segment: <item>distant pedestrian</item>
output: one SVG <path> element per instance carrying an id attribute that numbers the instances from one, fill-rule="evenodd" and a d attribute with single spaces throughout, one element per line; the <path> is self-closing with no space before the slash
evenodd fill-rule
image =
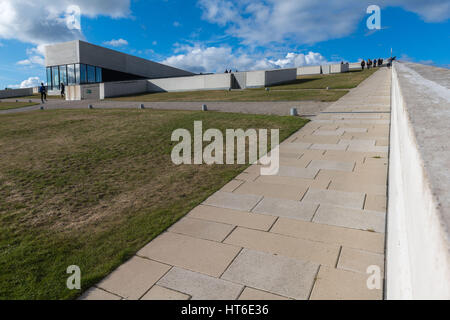
<path id="1" fill-rule="evenodd" d="M 46 89 L 43 83 L 41 83 L 41 85 L 39 89 L 39 93 L 41 94 L 41 102 L 44 103 L 45 103 L 44 100 L 47 101 L 47 98 Z"/>
<path id="2" fill-rule="evenodd" d="M 372 65 L 372 61 L 369 59 L 368 58 L 367 64 L 367 68 L 370 69 Z"/>
<path id="3" fill-rule="evenodd" d="M 383 61 L 380 57 L 378 60 L 378 65 L 380 68 L 383 64 Z"/>
<path id="4" fill-rule="evenodd" d="M 365 60 L 362 60 L 361 63 L 362 71 L 363 69 L 364 71 L 366 64 Z"/>
<path id="5" fill-rule="evenodd" d="M 61 83 L 61 98 L 65 99 L 65 87 L 64 83 Z"/>
<path id="6" fill-rule="evenodd" d="M 377 59 L 374 59 L 373 62 L 373 67 L 376 68 L 377 66 Z"/>
<path id="7" fill-rule="evenodd" d="M 226 75 L 228 73 L 228 69 L 226 69 L 225 71 Z"/>

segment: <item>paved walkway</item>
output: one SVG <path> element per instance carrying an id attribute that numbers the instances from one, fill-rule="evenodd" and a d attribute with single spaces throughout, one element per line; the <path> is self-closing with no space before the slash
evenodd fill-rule
<path id="1" fill-rule="evenodd" d="M 296 107 L 300 115 L 305 116 L 316 115 L 330 106 L 333 102 L 307 101 L 278 101 L 270 102 L 266 101 L 258 102 L 219 102 L 215 101 L 205 102 L 133 102 L 104 100 L 100 101 L 97 100 L 93 101 L 86 100 L 78 101 L 67 101 L 56 99 L 50 99 L 44 104 L 40 104 L 40 99 L 33 99 L 31 101 L 40 105 L 38 105 L 16 109 L 0 110 L 0 115 L 5 114 L 18 113 L 39 110 L 42 105 L 46 110 L 65 109 L 87 109 L 90 104 L 96 109 L 137 109 L 142 104 L 148 109 L 175 110 L 187 110 L 200 111 L 203 104 L 208 105 L 208 110 L 213 111 L 241 113 L 280 115 L 285 116 L 290 114 L 290 108 Z M 14 102 L 17 100 L 21 102 L 28 102 L 30 99 L 4 99 L 1 101 L 10 102 Z"/>
<path id="2" fill-rule="evenodd" d="M 367 267 L 374 265 L 384 269 L 384 254 L 389 124 L 391 73 L 384 68 L 376 73 L 348 95 L 333 105 L 298 132 L 280 145 L 281 168 L 278 176 L 259 176 L 259 166 L 252 166 L 169 229 L 142 249 L 131 259 L 86 293 L 82 299 L 240 299 L 244 300 L 283 299 L 382 299 L 384 291 L 367 289 Z"/>

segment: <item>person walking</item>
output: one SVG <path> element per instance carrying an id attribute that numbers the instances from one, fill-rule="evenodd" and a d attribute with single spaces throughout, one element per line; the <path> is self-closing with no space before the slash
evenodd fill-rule
<path id="1" fill-rule="evenodd" d="M 44 103 L 45 103 L 44 100 L 47 101 L 47 98 L 46 89 L 43 82 L 42 84 L 41 82 L 41 85 L 39 89 L 39 93 L 41 94 L 41 102 Z"/>
<path id="2" fill-rule="evenodd" d="M 61 87 L 60 85 L 61 91 L 61 98 L 65 99 L 65 87 L 64 83 L 61 83 Z"/>
<path id="3" fill-rule="evenodd" d="M 375 68 L 377 67 L 377 59 L 374 59 L 373 62 L 374 69 Z"/>
<path id="4" fill-rule="evenodd" d="M 363 69 L 364 71 L 366 64 L 365 60 L 362 60 L 361 63 L 362 71 Z"/>

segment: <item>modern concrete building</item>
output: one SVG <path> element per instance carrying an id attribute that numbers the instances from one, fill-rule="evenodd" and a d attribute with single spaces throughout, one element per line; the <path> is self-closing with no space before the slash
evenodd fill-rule
<path id="1" fill-rule="evenodd" d="M 130 80 L 177 77 L 194 75 L 193 73 L 158 63 L 133 56 L 78 40 L 69 42 L 50 45 L 45 48 L 45 57 L 47 72 L 47 82 L 49 87 L 49 91 L 59 89 L 60 83 L 68 85 L 77 85 Z"/>

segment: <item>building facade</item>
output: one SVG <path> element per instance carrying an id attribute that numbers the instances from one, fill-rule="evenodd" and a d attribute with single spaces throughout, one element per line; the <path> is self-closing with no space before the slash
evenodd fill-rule
<path id="1" fill-rule="evenodd" d="M 49 90 L 59 90 L 61 82 L 67 85 L 77 85 L 134 80 L 179 77 L 195 75 L 193 73 L 158 63 L 126 54 L 113 50 L 94 45 L 80 40 L 74 41 L 47 46 L 45 49 L 46 71 Z"/>

